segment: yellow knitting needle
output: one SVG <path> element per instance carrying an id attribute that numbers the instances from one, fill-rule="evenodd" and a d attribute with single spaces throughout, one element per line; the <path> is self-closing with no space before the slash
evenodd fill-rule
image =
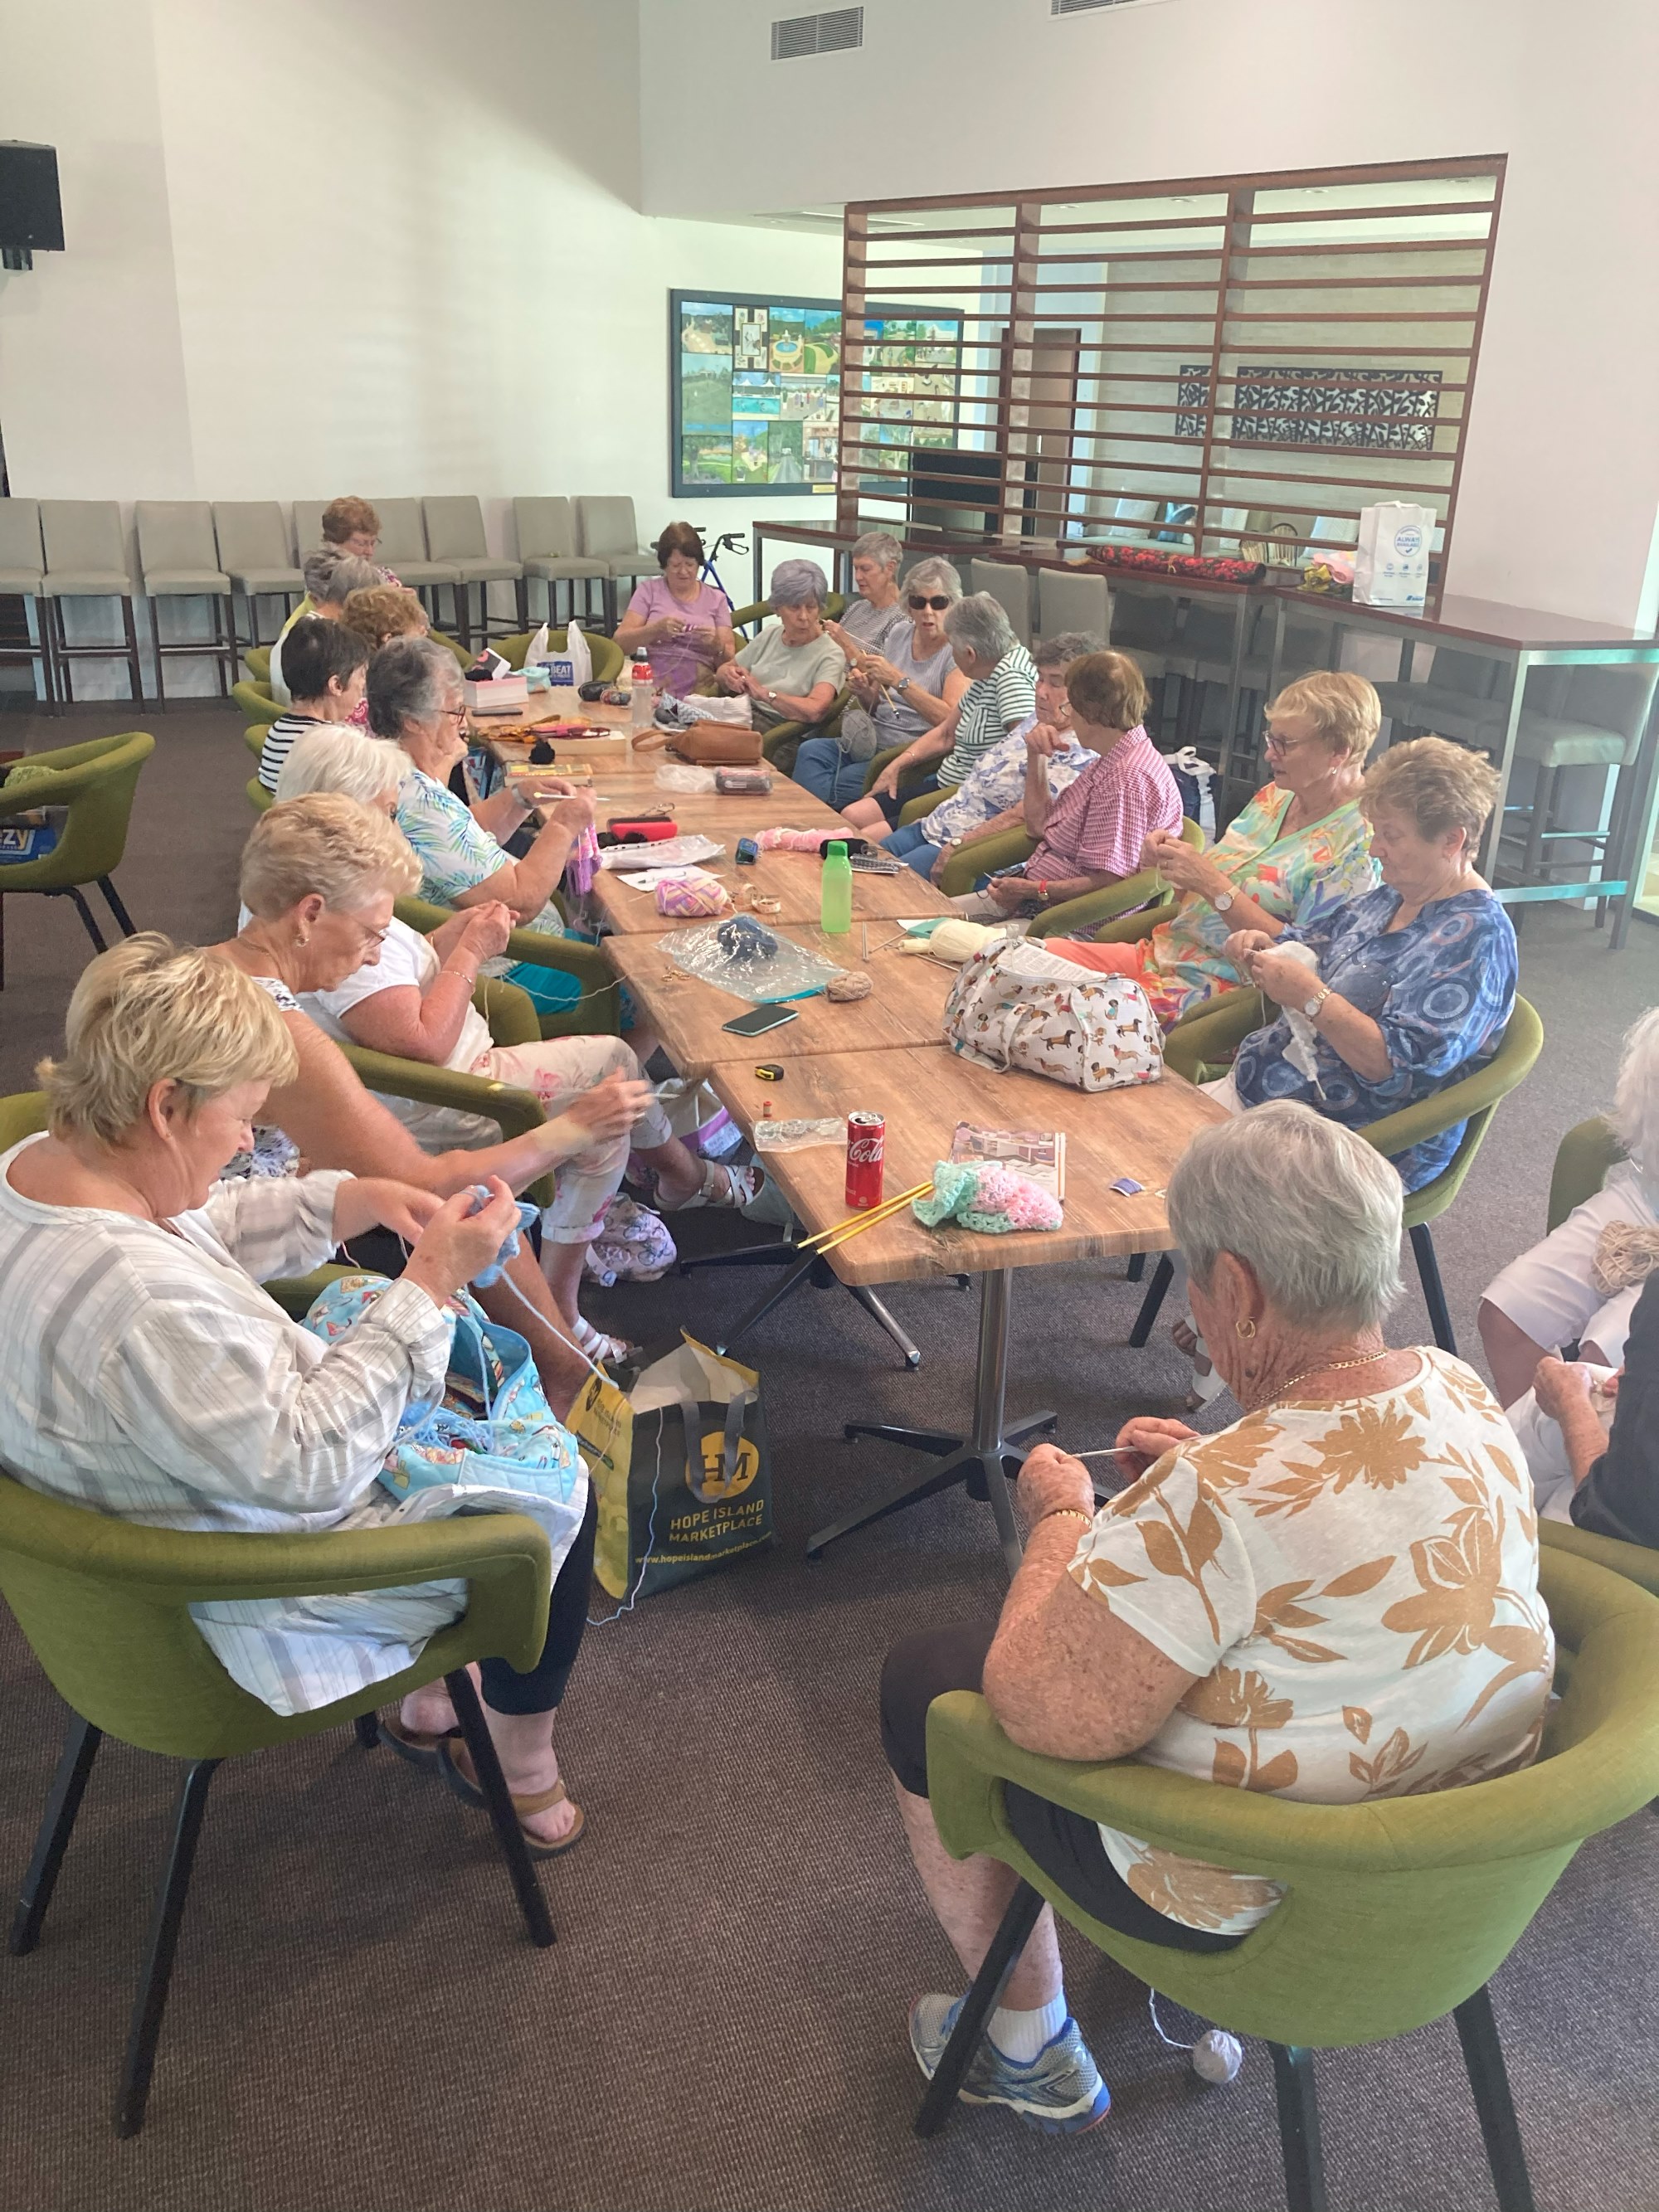
<path id="1" fill-rule="evenodd" d="M 916 1198 L 923 1195 L 933 1187 L 930 1177 L 912 1189 L 894 1197 L 866 1212 L 854 1214 L 799 1243 L 798 1249 L 809 1249 L 830 1243 L 890 1217 Z"/>

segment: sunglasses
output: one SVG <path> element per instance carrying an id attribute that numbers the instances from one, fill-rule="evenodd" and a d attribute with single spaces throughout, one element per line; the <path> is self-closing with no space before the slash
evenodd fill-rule
<path id="1" fill-rule="evenodd" d="M 924 596 L 910 595 L 908 601 L 908 606 L 913 610 L 930 609 L 936 611 L 946 611 L 951 603 L 946 596 Z"/>

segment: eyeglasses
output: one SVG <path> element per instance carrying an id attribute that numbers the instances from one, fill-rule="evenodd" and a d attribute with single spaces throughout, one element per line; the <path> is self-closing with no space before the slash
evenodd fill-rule
<path id="1" fill-rule="evenodd" d="M 1270 725 L 1264 727 L 1263 745 L 1266 753 L 1281 757 L 1289 752 L 1316 741 L 1312 737 L 1286 738 L 1275 733 Z"/>
<path id="2" fill-rule="evenodd" d="M 951 603 L 948 597 L 943 595 L 931 596 L 909 595 L 908 602 L 908 605 L 914 611 L 930 609 L 936 611 L 946 611 Z"/>
<path id="3" fill-rule="evenodd" d="M 444 717 L 455 719 L 465 723 L 470 709 L 464 704 L 457 708 L 439 709 L 440 714 Z"/>

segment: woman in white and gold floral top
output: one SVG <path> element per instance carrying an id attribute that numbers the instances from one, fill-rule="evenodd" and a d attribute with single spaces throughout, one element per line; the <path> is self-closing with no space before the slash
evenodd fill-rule
<path id="1" fill-rule="evenodd" d="M 1012 1893 L 1016 1875 L 994 1860 L 946 1856 L 926 1801 L 925 1711 L 945 1690 L 980 1687 L 1012 1740 L 1047 1756 L 1096 1761 L 1132 1755 L 1221 1784 L 1334 1803 L 1452 1788 L 1524 1765 L 1536 1753 L 1554 1661 L 1550 1624 L 1537 1588 L 1536 1523 L 1523 1457 L 1498 1406 L 1473 1370 L 1439 1350 L 1389 1350 L 1381 1324 L 1399 1286 L 1400 1178 L 1361 1139 L 1296 1103 L 1273 1103 L 1196 1139 L 1170 1183 L 1170 1216 L 1189 1267 L 1194 1313 L 1244 1418 L 1212 1437 L 1163 1419 L 1131 1420 L 1118 1439 L 1139 1479 L 1099 1511 L 1083 1463 L 1046 1444 L 1026 1460 L 1018 1487 L 1030 1539 L 996 1630 L 942 1631 L 908 1638 L 890 1654 L 883 1680 L 883 1733 L 912 1850 L 934 1909 L 971 1978 Z M 1036 1863 L 1092 1917 L 1146 1940 L 1201 1951 L 1230 1948 L 1273 1911 L 1283 1892 L 1273 1881 L 1159 1850 L 1009 1786 L 1010 1826 Z M 1066 2005 L 1052 1914 L 1044 1911 L 969 2072 L 968 2090 L 1052 2131 L 1083 2129 L 1105 2117 L 1110 2098 Z M 911 2013 L 912 2046 L 930 2076 L 955 2022 L 956 2000 L 921 1997 Z"/>

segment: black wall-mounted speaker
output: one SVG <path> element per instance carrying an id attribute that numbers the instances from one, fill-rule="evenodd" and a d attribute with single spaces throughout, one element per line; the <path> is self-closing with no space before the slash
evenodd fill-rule
<path id="1" fill-rule="evenodd" d="M 11 141 L 0 141 L 0 249 L 63 250 L 64 246 L 56 151 L 52 146 Z"/>

